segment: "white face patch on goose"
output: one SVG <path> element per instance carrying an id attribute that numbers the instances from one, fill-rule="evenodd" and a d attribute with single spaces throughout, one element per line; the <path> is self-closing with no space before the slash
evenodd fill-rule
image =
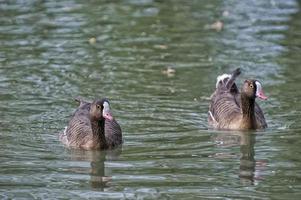
<path id="1" fill-rule="evenodd" d="M 256 87 L 256 97 L 260 97 L 258 98 L 265 100 L 269 97 L 265 96 L 265 95 L 262 88 L 261 83 L 257 81 L 255 81 Z"/>
<path id="2" fill-rule="evenodd" d="M 103 104 L 103 113 L 108 113 L 106 112 L 110 111 L 110 107 L 108 102 L 105 101 Z"/>
<path id="3" fill-rule="evenodd" d="M 262 87 L 260 82 L 256 81 L 255 80 L 256 88 L 256 95 L 257 97 L 262 90 Z"/>
<path id="4" fill-rule="evenodd" d="M 110 111 L 110 106 L 108 102 L 106 100 L 103 104 L 103 116 L 105 119 L 112 120 L 113 118 L 113 117 Z"/>

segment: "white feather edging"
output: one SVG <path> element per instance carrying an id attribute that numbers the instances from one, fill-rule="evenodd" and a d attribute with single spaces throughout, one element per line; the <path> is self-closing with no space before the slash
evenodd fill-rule
<path id="1" fill-rule="evenodd" d="M 67 135 L 67 128 L 69 127 L 66 126 L 63 133 L 65 133 L 62 135 Z"/>
<path id="2" fill-rule="evenodd" d="M 217 88 L 220 82 L 227 78 L 229 78 L 229 81 L 231 79 L 232 75 L 230 74 L 223 74 L 217 77 L 216 88 Z"/>
<path id="3" fill-rule="evenodd" d="M 211 111 L 208 111 L 209 114 L 213 122 L 217 124 L 217 122 L 213 115 Z"/>

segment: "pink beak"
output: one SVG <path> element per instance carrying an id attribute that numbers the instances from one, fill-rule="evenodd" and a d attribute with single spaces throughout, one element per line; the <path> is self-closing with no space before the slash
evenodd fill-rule
<path id="1" fill-rule="evenodd" d="M 102 114 L 104 118 L 111 121 L 112 119 L 113 121 L 113 117 L 111 112 L 110 111 L 110 107 L 108 102 L 104 102 L 103 105 L 103 110 Z"/>
<path id="2" fill-rule="evenodd" d="M 260 99 L 267 100 L 268 99 L 267 95 L 266 97 L 263 91 L 262 87 L 259 81 L 255 81 L 255 83 L 257 87 L 256 93 L 256 97 L 259 97 Z"/>
<path id="3" fill-rule="evenodd" d="M 103 117 L 108 120 L 113 120 L 113 116 L 112 116 L 111 112 L 107 111 L 108 112 L 103 112 Z"/>
<path id="4" fill-rule="evenodd" d="M 262 89 L 260 90 L 256 93 L 256 96 L 263 100 L 267 100 L 268 98 L 264 93 Z"/>

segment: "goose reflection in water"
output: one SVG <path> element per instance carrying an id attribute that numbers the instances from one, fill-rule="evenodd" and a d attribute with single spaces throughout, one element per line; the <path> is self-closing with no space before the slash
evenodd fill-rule
<path id="1" fill-rule="evenodd" d="M 104 164 L 108 161 L 111 161 L 118 160 L 118 159 L 122 152 L 122 148 L 120 147 L 113 150 L 99 151 L 88 151 L 77 149 L 69 149 L 72 162 L 73 161 L 86 161 L 90 162 L 90 167 L 82 166 L 82 163 L 78 163 L 78 167 L 72 167 L 70 170 L 77 174 L 90 175 L 90 181 L 89 181 L 92 188 L 98 189 L 103 192 L 105 188 L 110 186 L 110 184 L 112 180 L 112 171 Z"/>
<path id="2" fill-rule="evenodd" d="M 213 137 L 218 147 L 227 148 L 234 147 L 240 145 L 240 157 L 239 176 L 240 180 L 243 185 L 255 185 L 261 180 L 263 180 L 263 177 L 261 175 L 266 165 L 266 160 L 255 160 L 255 152 L 254 147 L 256 140 L 256 133 L 252 132 L 234 132 L 230 133 L 227 132 L 223 133 L 219 133 Z M 219 158 L 225 158 L 230 159 L 237 158 L 237 155 L 234 155 L 230 153 L 220 153 L 213 156 Z"/>

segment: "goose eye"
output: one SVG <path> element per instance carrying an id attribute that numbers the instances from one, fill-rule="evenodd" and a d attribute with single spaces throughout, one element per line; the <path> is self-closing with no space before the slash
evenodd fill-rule
<path id="1" fill-rule="evenodd" d="M 252 84 L 248 87 L 253 88 L 254 88 L 254 86 Z"/>
<path id="2" fill-rule="evenodd" d="M 97 109 L 100 109 L 101 108 L 100 105 L 97 105 Z"/>

